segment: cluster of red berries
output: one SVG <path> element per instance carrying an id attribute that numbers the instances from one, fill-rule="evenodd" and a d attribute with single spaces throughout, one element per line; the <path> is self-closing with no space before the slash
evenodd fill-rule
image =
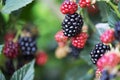
<path id="1" fill-rule="evenodd" d="M 61 12 L 64 14 L 73 14 L 77 11 L 78 7 L 77 3 L 75 1 L 65 0 L 62 4 L 60 8 Z M 79 4 L 81 8 L 85 8 L 90 6 L 91 5 L 91 1 L 89 0 L 79 0 Z"/>
<path id="2" fill-rule="evenodd" d="M 88 34 L 86 32 L 82 32 L 74 37 L 70 38 L 64 35 L 63 32 L 64 31 L 61 31 L 57 32 L 55 36 L 55 40 L 56 40 L 60 48 L 61 47 L 62 48 L 66 46 L 69 39 L 70 40 L 71 40 L 72 45 L 76 48 L 76 50 L 84 48 L 86 42 L 88 37 Z M 68 51 L 65 51 L 63 48 L 64 52 L 66 52 Z M 60 51 L 58 51 L 55 52 L 59 52 Z M 58 49 L 59 49 L 58 47 L 57 51 Z M 55 53 L 57 54 L 59 53 Z M 75 49 L 74 48 L 74 50 L 75 50 Z M 64 57 L 65 57 L 65 56 L 64 55 Z"/>

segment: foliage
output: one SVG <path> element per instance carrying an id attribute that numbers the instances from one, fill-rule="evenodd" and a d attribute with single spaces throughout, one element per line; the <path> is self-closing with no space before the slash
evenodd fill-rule
<path id="1" fill-rule="evenodd" d="M 100 13 L 96 15 L 98 16 L 97 17 L 93 16 L 91 17 L 88 13 L 86 9 L 80 9 L 80 13 L 81 13 L 84 19 L 86 25 L 89 26 L 89 39 L 85 47 L 80 53 L 79 59 L 76 60 L 76 59 L 69 57 L 66 58 L 61 60 L 56 59 L 53 53 L 55 52 L 55 49 L 57 45 L 54 39 L 54 36 L 57 31 L 61 29 L 61 22 L 57 15 L 49 8 L 50 7 L 41 1 L 33 0 L 6 0 L 5 5 L 1 4 L 3 2 L 0 0 L 0 11 L 1 9 L 0 17 L 1 21 L 0 26 L 0 43 L 2 44 L 4 43 L 3 38 L 4 34 L 10 30 L 15 30 L 15 32 L 18 32 L 24 25 L 24 23 L 31 22 L 38 26 L 37 27 L 39 31 L 39 34 L 37 40 L 38 49 L 46 50 L 49 54 L 49 59 L 46 65 L 38 67 L 39 66 L 35 66 L 34 68 L 35 61 L 33 61 L 25 65 L 14 73 L 11 79 L 12 80 L 38 80 L 93 80 L 94 75 L 96 67 L 95 69 L 95 67 L 92 63 L 90 59 L 90 55 L 89 54 L 95 44 L 100 42 L 99 38 L 102 33 L 107 29 L 110 28 L 114 28 L 115 25 L 120 19 L 120 3 L 118 4 L 118 8 L 115 7 L 117 4 L 107 2 L 108 1 L 97 1 L 97 3 L 99 6 Z M 108 23 L 109 25 L 109 27 L 95 27 L 97 26 L 96 23 Z M 0 60 L 2 59 L 0 66 L 4 67 L 3 63 L 6 58 L 1 54 L 0 56 Z M 63 0 L 53 0 L 57 2 L 56 4 L 60 5 L 61 4 Z M 5 78 L 1 71 L 0 74 L 0 79 L 5 80 Z M 0 53 L 2 53 L 2 49 L 3 45 L 0 45 Z M 100 17 L 99 21 L 97 18 L 99 18 Z M 119 12 L 115 12 L 118 11 L 119 11 Z M 35 72 L 34 70 L 35 67 Z M 7 12 L 7 16 L 6 14 Z"/>

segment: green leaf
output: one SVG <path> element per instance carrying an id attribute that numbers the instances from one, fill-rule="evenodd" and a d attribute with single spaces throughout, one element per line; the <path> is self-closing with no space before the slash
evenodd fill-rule
<path id="1" fill-rule="evenodd" d="M 34 61 L 35 63 L 34 59 L 33 61 L 25 65 L 21 68 L 15 72 L 14 73 L 11 79 L 12 80 L 33 80 L 34 76 Z"/>
<path id="2" fill-rule="evenodd" d="M 0 72 L 0 80 L 6 80 L 5 77 L 1 71 Z"/>
<path id="3" fill-rule="evenodd" d="M 34 0 L 6 0 L 5 6 L 2 8 L 2 13 L 6 13 L 9 14 L 13 11 L 17 10 L 25 6 L 33 1 Z"/>
<path id="4" fill-rule="evenodd" d="M 4 45 L 0 45 L 0 55 L 1 53 L 3 46 Z"/>
<path id="5" fill-rule="evenodd" d="M 99 9 L 100 11 L 100 15 L 102 19 L 103 22 L 106 22 L 107 20 L 108 15 L 110 11 L 108 10 L 110 9 L 108 5 L 104 2 L 100 1 L 101 2 L 98 2 Z"/>
<path id="6" fill-rule="evenodd" d="M 88 71 L 90 70 L 91 66 L 90 66 L 85 62 L 82 59 L 80 64 L 74 67 L 71 67 L 71 69 L 68 70 L 68 71 L 66 72 L 66 75 L 65 75 L 65 80 L 93 80 L 91 78 L 92 73 L 91 74 L 88 74 Z M 85 79 L 89 77 L 89 79 Z M 87 76 L 86 75 L 87 74 Z M 85 78 L 85 77 L 87 77 Z M 89 75 L 89 76 L 88 75 Z"/>
<path id="7" fill-rule="evenodd" d="M 115 24 L 119 21 L 119 19 L 115 13 L 115 12 L 111 10 L 108 17 L 108 23 L 110 26 L 110 27 L 114 28 Z"/>

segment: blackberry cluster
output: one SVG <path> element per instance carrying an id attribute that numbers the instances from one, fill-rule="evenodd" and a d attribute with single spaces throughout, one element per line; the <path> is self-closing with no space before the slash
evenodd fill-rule
<path id="1" fill-rule="evenodd" d="M 65 18 L 62 23 L 62 27 L 64 35 L 69 37 L 73 37 L 80 33 L 81 31 L 81 29 L 83 25 L 83 20 L 81 15 L 77 13 L 73 13 L 75 14 L 67 14 L 65 17 Z"/>
<path id="2" fill-rule="evenodd" d="M 120 21 L 116 23 L 115 26 L 115 37 L 119 42 L 120 40 L 120 36 L 119 38 L 120 34 Z"/>
<path id="3" fill-rule="evenodd" d="M 29 55 L 34 54 L 37 50 L 36 40 L 34 38 L 30 37 L 21 37 L 19 40 L 19 46 L 20 44 L 21 51 L 23 54 L 24 55 Z"/>
<path id="4" fill-rule="evenodd" d="M 5 43 L 3 50 L 4 55 L 9 58 L 11 58 L 11 59 L 16 57 L 18 54 L 19 47 L 18 43 L 16 43 L 12 41 L 9 41 Z"/>
<path id="5" fill-rule="evenodd" d="M 81 50 L 82 49 L 74 47 L 71 43 L 70 48 L 70 53 L 69 54 L 76 58 L 78 58 Z"/>
<path id="6" fill-rule="evenodd" d="M 96 44 L 94 49 L 92 50 L 90 54 L 92 59 L 92 61 L 95 65 L 97 63 L 98 59 L 102 57 L 104 54 L 105 53 L 110 50 L 110 46 L 108 45 L 104 45 L 103 43 L 100 43 Z"/>

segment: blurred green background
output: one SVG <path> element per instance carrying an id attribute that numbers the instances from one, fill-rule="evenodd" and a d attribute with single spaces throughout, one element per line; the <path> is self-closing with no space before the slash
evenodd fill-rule
<path id="1" fill-rule="evenodd" d="M 69 57 L 67 57 L 63 59 L 57 59 L 55 56 L 55 49 L 57 48 L 57 44 L 55 40 L 54 41 L 54 36 L 58 30 L 59 31 L 61 28 L 61 24 L 62 20 L 64 17 L 65 16 L 60 13 L 59 8 L 60 4 L 64 1 L 62 0 L 35 0 L 30 4 L 25 7 L 24 7 L 12 15 L 10 16 L 14 16 L 19 21 L 24 23 L 31 22 L 36 25 L 39 31 L 39 35 L 37 41 L 38 49 L 40 50 L 44 50 L 49 55 L 47 63 L 43 66 L 35 66 L 35 79 L 33 80 L 93 80 L 93 75 L 94 77 L 93 71 L 94 73 L 93 65 L 91 65 L 91 62 L 89 58 L 88 58 L 89 53 L 88 52 L 86 57 L 86 55 L 83 51 L 83 57 L 78 58 L 80 59 L 76 59 Z M 9 17 L 7 15 L 3 15 L 3 13 L 0 17 L 1 17 L 1 24 L 5 23 L 7 22 Z M 4 43 L 3 42 L 2 34 L 3 35 L 6 33 L 1 33 L 1 37 L 0 43 Z M 3 32 L 7 32 L 7 28 L 10 26 L 7 26 Z M 2 61 L 0 61 L 2 63 L 4 62 Z M 13 21 L 12 24 L 14 23 Z M 2 19 L 3 17 L 3 21 Z M 0 59 L 2 60 L 2 58 Z M 87 62 L 88 61 L 90 62 Z"/>

